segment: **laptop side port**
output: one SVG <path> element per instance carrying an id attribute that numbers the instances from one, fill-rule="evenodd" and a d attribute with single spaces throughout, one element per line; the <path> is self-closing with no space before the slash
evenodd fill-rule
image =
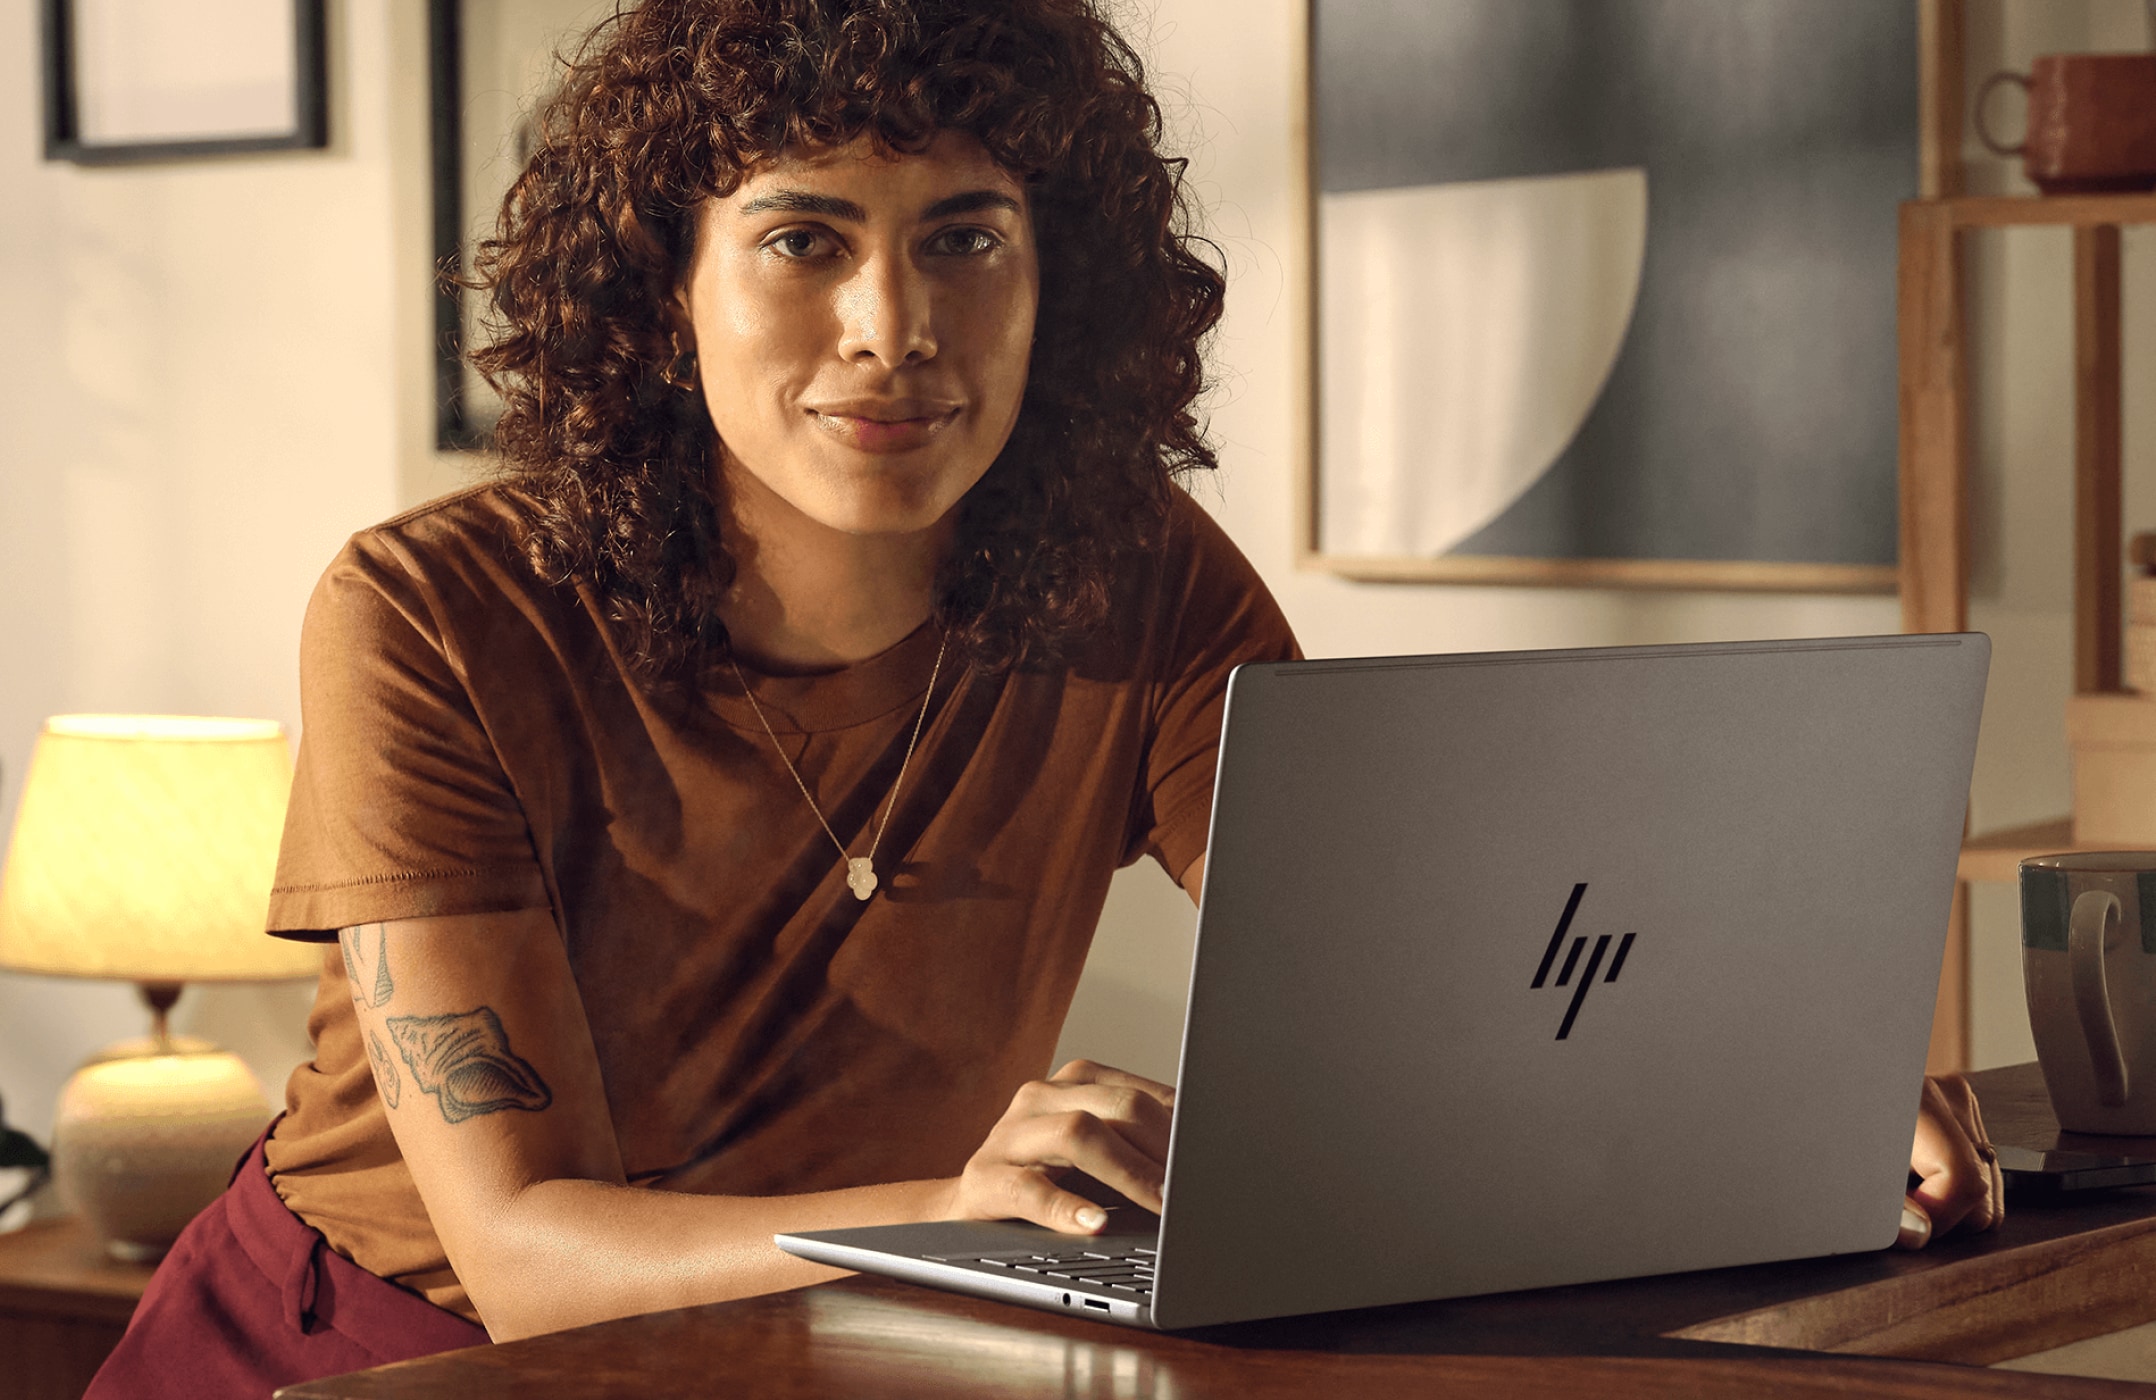
<path id="1" fill-rule="evenodd" d="M 1085 1307 L 1105 1312 L 1111 1312 L 1111 1304 L 1104 1300 L 1089 1298 L 1085 1298 L 1081 1300 Z"/>

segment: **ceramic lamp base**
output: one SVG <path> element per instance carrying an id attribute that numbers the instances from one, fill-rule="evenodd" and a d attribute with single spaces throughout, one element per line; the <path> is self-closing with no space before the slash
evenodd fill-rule
<path id="1" fill-rule="evenodd" d="M 192 1042 L 146 1047 L 163 1053 L 105 1054 L 82 1067 L 64 1087 L 59 1104 L 51 1154 L 54 1183 L 64 1202 L 82 1216 L 116 1258 L 143 1262 L 161 1257 L 187 1222 L 226 1188 L 235 1163 L 267 1123 L 271 1111 L 255 1076 L 238 1057 Z"/>

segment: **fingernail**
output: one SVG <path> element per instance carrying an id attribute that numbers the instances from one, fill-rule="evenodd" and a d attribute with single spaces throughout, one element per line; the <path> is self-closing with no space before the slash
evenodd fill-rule
<path id="1" fill-rule="evenodd" d="M 1106 1223 L 1106 1215 L 1104 1211 L 1096 1207 L 1089 1206 L 1079 1211 L 1077 1215 L 1078 1223 L 1087 1230 L 1097 1230 Z"/>
<path id="2" fill-rule="evenodd" d="M 1902 1212 L 1897 1244 L 1906 1247 L 1921 1246 L 1928 1242 L 1931 1226 L 1928 1218 L 1905 1203 Z"/>

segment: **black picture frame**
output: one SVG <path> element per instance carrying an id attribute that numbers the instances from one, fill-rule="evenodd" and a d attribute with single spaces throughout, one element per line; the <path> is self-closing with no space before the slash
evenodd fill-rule
<path id="1" fill-rule="evenodd" d="M 320 149 L 328 145 L 328 93 L 325 0 L 294 0 L 295 65 L 295 119 L 292 130 L 275 134 L 103 143 L 84 137 L 79 110 L 75 0 L 44 0 L 42 7 L 42 50 L 45 158 L 95 166 L 123 165 L 277 151 Z"/>
<path id="2" fill-rule="evenodd" d="M 467 283 L 479 245 L 493 234 L 495 215 L 530 153 L 537 118 L 594 27 L 618 15 L 618 0 L 427 0 L 430 143 L 430 272 L 434 294 L 432 332 L 435 450 L 444 453 L 490 450 L 501 404 L 490 383 L 467 363 L 466 352 L 489 334 L 491 313 L 487 294 Z"/>
<path id="3" fill-rule="evenodd" d="M 460 286 L 464 270 L 463 238 L 466 216 L 463 188 L 462 47 L 461 0 L 428 0 L 430 126 L 431 246 L 434 275 L 434 325 L 435 447 L 442 452 L 481 450 L 488 444 L 492 433 L 474 423 L 463 393 L 464 297 Z"/>

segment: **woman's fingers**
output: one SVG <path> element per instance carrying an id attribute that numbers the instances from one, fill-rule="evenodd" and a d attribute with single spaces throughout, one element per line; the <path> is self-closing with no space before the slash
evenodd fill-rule
<path id="1" fill-rule="evenodd" d="M 1979 1231 L 1993 1227 L 2004 1214 L 2003 1183 L 1996 1156 L 1983 1126 L 1978 1101 L 1966 1080 L 1957 1074 L 1928 1081 L 1927 1087 L 1960 1137 L 1956 1144 L 1958 1165 L 1968 1167 L 1968 1154 L 1976 1159 L 1968 1180 L 1953 1191 L 1953 1204 L 1963 1208 L 1958 1212 L 1933 1208 L 1927 1188 L 1929 1179 L 1917 1189 L 1925 1198 L 1934 1229 L 1942 1232 L 1960 1226 Z"/>
<path id="2" fill-rule="evenodd" d="M 1172 1124 L 1172 1109 L 1149 1089 L 1110 1082 L 1062 1083 L 1051 1080 L 1028 1086 L 1019 1096 L 1033 1114 L 1057 1114 L 1078 1111 L 1092 1114 L 1158 1163 L 1165 1163 Z"/>
<path id="3" fill-rule="evenodd" d="M 1145 1094 L 1162 1107 L 1172 1111 L 1174 1099 L 1174 1087 L 1132 1073 L 1079 1058 L 1068 1062 L 1054 1073 L 1047 1082 L 1059 1084 L 1094 1084 L 1134 1090 Z"/>
<path id="4" fill-rule="evenodd" d="M 1057 1185 L 1053 1174 L 1064 1167 L 1081 1171 L 1151 1210 L 1161 1209 L 1165 1159 L 1172 1116 L 1173 1089 L 1138 1075 L 1076 1060 L 1058 1070 L 1054 1078 L 1022 1085 L 1010 1106 L 961 1174 L 956 1209 L 964 1218 L 1022 1218 L 1068 1233 L 1091 1233 L 1105 1226 L 1106 1216 L 1097 1205 Z"/>
<path id="5" fill-rule="evenodd" d="M 1918 1248 L 1931 1238 L 1959 1227 L 1981 1230 L 1993 1227 L 2004 1215 L 2003 1186 L 1994 1151 L 1986 1137 L 1975 1095 L 1960 1075 L 1926 1079 L 1911 1154 L 1911 1168 L 1920 1179 L 1907 1198 L 1900 1244 Z"/>
<path id="6" fill-rule="evenodd" d="M 1137 1149 L 1121 1132 L 1088 1112 L 1075 1110 L 1029 1118 L 1004 1137 L 999 1146 L 1004 1165 L 1027 1169 L 1046 1180 L 1043 1169 L 1073 1167 L 1156 1213 L 1162 1206 L 1163 1167 L 1159 1160 Z"/>
<path id="7" fill-rule="evenodd" d="M 1983 1198 L 1961 1222 L 1974 1231 L 1988 1230 L 1998 1224 L 2005 1214 L 2003 1178 L 1996 1151 L 1983 1124 L 1980 1105 L 1972 1087 L 1962 1075 L 1942 1076 L 1936 1084 L 1955 1120 L 1967 1135 L 1982 1165 Z"/>
<path id="8" fill-rule="evenodd" d="M 1895 1242 L 1895 1248 L 1914 1250 L 1926 1247 L 1935 1233 L 1924 1200 L 1913 1191 L 1905 1195 L 1900 1224 Z"/>
<path id="9" fill-rule="evenodd" d="M 965 1205 L 971 1219 L 1023 1220 L 1066 1234 L 1095 1234 L 1104 1228 L 1108 1217 L 1103 1207 L 1055 1185 L 1048 1175 L 1039 1169 L 1005 1164 L 993 1164 L 985 1166 L 968 1165 L 963 1182 Z"/>
<path id="10" fill-rule="evenodd" d="M 1022 1089 L 1005 1121 L 982 1149 L 1015 1166 L 1074 1167 L 1157 1212 L 1164 1171 L 1170 1121 L 1166 1110 L 1144 1092 L 1101 1085 L 1038 1084 Z"/>

